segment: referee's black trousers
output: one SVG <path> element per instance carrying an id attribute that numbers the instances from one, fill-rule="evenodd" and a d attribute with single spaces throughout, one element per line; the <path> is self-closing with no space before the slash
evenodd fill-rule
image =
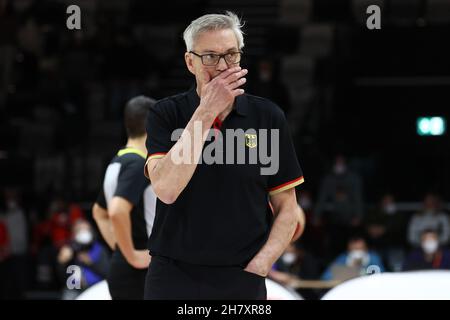
<path id="1" fill-rule="evenodd" d="M 265 300 L 267 295 L 265 282 L 265 278 L 255 274 L 244 271 L 241 267 L 195 265 L 174 260 L 169 258 L 158 256 L 153 256 L 149 267 L 146 278 L 144 299 L 149 300 L 261 300 Z"/>

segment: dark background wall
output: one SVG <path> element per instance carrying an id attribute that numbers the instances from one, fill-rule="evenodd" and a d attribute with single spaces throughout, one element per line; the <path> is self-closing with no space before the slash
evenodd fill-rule
<path id="1" fill-rule="evenodd" d="M 203 13 L 233 10 L 245 19 L 246 43 L 244 65 L 250 68 L 249 83 L 256 82 L 258 61 L 269 58 L 273 63 L 276 77 L 283 83 L 290 98 L 289 118 L 301 161 L 308 181 L 306 188 L 316 191 L 321 178 L 328 169 L 336 152 L 347 153 L 352 166 L 363 175 L 367 200 L 373 201 L 385 190 L 393 191 L 404 201 L 421 199 L 425 191 L 434 190 L 449 198 L 449 137 L 417 137 L 415 129 L 417 115 L 432 115 L 448 117 L 450 77 L 450 28 L 449 1 L 442 0 L 404 1 L 399 0 L 373 1 L 288 1 L 266 0 L 222 1 L 218 0 L 178 1 L 48 1 L 2 1 L 0 20 L 1 73 L 0 92 L 1 135 L 0 144 L 0 164 L 2 185 L 21 185 L 30 198 L 57 192 L 67 193 L 79 201 L 92 201 L 99 187 L 105 164 L 125 140 L 121 119 L 121 109 L 125 101 L 134 94 L 142 93 L 159 98 L 187 89 L 193 81 L 184 66 L 182 32 L 190 21 Z M 65 10 L 68 4 L 79 4 L 82 14 L 82 31 L 67 31 Z M 365 25 L 367 4 L 380 4 L 382 11 L 382 30 L 368 30 Z"/>

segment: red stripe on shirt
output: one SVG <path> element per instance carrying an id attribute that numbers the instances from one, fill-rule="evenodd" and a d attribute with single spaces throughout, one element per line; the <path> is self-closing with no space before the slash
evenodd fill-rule
<path id="1" fill-rule="evenodd" d="M 298 181 L 302 180 L 304 177 L 302 176 L 298 178 L 290 181 L 278 186 L 274 187 L 270 189 L 269 188 L 269 192 L 271 192 L 284 187 L 284 186 L 289 185 Z"/>

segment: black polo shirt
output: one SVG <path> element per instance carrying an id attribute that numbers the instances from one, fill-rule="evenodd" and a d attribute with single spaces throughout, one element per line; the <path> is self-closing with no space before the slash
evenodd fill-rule
<path id="1" fill-rule="evenodd" d="M 246 164 L 227 164 L 226 158 L 227 148 L 222 149 L 224 164 L 208 164 L 204 161 L 198 164 L 190 181 L 174 203 L 169 206 L 157 199 L 155 223 L 149 241 L 149 250 L 152 255 L 160 255 L 185 262 L 204 265 L 225 265 L 245 266 L 261 248 L 267 240 L 273 220 L 273 215 L 269 205 L 268 196 L 296 186 L 303 182 L 303 175 L 296 155 L 283 111 L 271 101 L 260 97 L 244 94 L 236 98 L 233 110 L 222 122 L 215 120 L 214 127 L 221 131 L 224 147 L 227 139 L 226 129 L 255 129 L 256 137 L 251 135 L 245 138 Z M 154 158 L 162 158 L 177 141 L 170 141 L 173 131 L 186 126 L 201 101 L 193 87 L 190 91 L 160 100 L 150 110 L 147 121 L 147 139 L 146 144 L 148 152 L 147 161 Z M 260 136 L 259 129 L 279 129 L 279 170 L 273 175 L 261 175 L 261 168 L 270 166 L 262 164 L 258 157 L 257 163 L 249 163 L 249 154 L 258 150 L 264 137 Z M 210 141 L 206 141 L 203 150 L 217 141 L 213 137 Z M 236 149 L 233 155 L 236 161 Z M 268 148 L 272 150 L 270 142 Z"/>

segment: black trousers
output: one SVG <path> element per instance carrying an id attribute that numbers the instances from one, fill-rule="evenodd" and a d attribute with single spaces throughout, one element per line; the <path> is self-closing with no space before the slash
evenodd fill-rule
<path id="1" fill-rule="evenodd" d="M 265 282 L 265 278 L 255 274 L 244 271 L 241 267 L 205 266 L 185 263 L 164 257 L 154 256 L 149 267 L 146 278 L 144 299 L 149 300 L 266 300 L 267 294 Z"/>
<path id="2" fill-rule="evenodd" d="M 110 269 L 108 274 L 107 281 L 110 293 L 113 300 L 143 300 L 144 296 L 145 277 L 147 273 L 147 269 L 136 269 L 130 265 L 128 263 L 120 251 L 117 248 L 112 255 Z"/>

